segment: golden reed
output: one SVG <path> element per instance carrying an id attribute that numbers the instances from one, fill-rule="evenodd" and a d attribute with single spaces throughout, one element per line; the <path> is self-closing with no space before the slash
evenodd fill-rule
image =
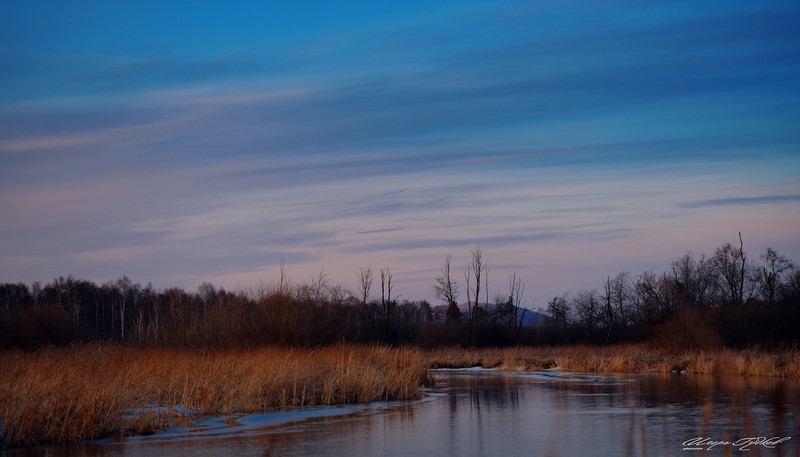
<path id="1" fill-rule="evenodd" d="M 128 347 L 117 345 L 78 345 L 67 348 L 47 348 L 32 352 L 13 350 L 0 353 L 0 420 L 3 424 L 0 445 L 11 446 L 72 442 L 119 434 L 139 434 L 152 432 L 198 416 L 267 411 L 287 407 L 420 398 L 427 377 L 424 358 L 414 349 L 342 345 L 313 349 L 267 347 L 255 349 L 203 350 Z"/>
<path id="2" fill-rule="evenodd" d="M 634 373 L 659 372 L 666 373 L 677 370 L 698 374 L 730 374 L 756 376 L 789 377 L 800 377 L 800 351 L 796 349 L 773 351 L 721 349 L 706 351 L 667 352 L 655 349 L 645 344 L 624 344 L 611 346 L 562 346 L 471 349 L 445 348 L 428 351 L 425 355 L 431 368 L 452 368 L 478 366 L 508 370 L 538 370 L 557 367 L 566 371 L 583 372 Z"/>

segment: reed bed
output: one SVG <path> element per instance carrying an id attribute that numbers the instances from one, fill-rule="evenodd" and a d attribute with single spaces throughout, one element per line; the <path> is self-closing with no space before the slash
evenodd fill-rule
<path id="1" fill-rule="evenodd" d="M 610 346 L 562 346 L 471 349 L 445 348 L 429 351 L 425 354 L 430 368 L 459 368 L 479 366 L 504 370 L 538 370 L 555 368 L 575 372 L 640 373 L 665 373 L 676 371 L 698 374 L 726 374 L 800 378 L 800 349 L 774 351 L 721 349 L 710 351 L 690 351 L 679 353 L 667 352 L 653 348 L 645 344 L 625 344 Z"/>
<path id="2" fill-rule="evenodd" d="M 316 349 L 265 348 L 210 351 L 161 348 L 139 348 L 114 345 L 79 345 L 66 348 L 46 348 L 34 352 L 8 351 L 0 354 L 0 447 L 72 442 L 120 434 L 146 434 L 202 416 L 267 411 L 291 407 L 419 398 L 427 378 L 424 358 L 414 349 L 341 345 Z"/>

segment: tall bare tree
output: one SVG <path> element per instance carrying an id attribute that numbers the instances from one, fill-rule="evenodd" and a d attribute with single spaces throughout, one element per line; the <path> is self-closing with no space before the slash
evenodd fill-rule
<path id="1" fill-rule="evenodd" d="M 458 319 L 460 316 L 460 311 L 458 308 L 458 290 L 457 283 L 451 278 L 451 254 L 445 254 L 445 260 L 440 275 L 436 276 L 436 281 L 433 287 L 433 293 L 434 297 L 445 302 L 448 306 L 447 311 L 447 316 L 448 320 Z"/>
<path id="2" fill-rule="evenodd" d="M 367 304 L 369 297 L 370 290 L 372 286 L 373 280 L 373 273 L 372 266 L 360 268 L 359 275 L 359 292 L 362 304 Z"/>
<path id="3" fill-rule="evenodd" d="M 392 299 L 392 291 L 393 287 L 392 282 L 392 275 L 388 267 L 380 269 L 381 291 L 381 303 L 384 311 L 385 327 L 385 336 L 387 341 L 391 340 L 391 325 L 396 298 Z"/>
<path id="4" fill-rule="evenodd" d="M 127 317 L 127 308 L 130 303 L 129 298 L 132 296 L 135 300 L 138 286 L 133 283 L 127 276 L 121 276 L 114 284 L 117 294 L 117 303 L 119 310 L 120 331 L 121 339 L 125 341 L 125 332 Z"/>
<path id="5" fill-rule="evenodd" d="M 579 323 L 585 329 L 587 336 L 593 331 L 600 320 L 601 306 L 596 288 L 589 290 L 580 290 L 574 300 L 574 308 Z"/>
<path id="6" fill-rule="evenodd" d="M 522 299 L 525 289 L 525 284 L 523 280 L 517 277 L 516 272 L 513 272 L 513 274 L 509 276 L 509 295 L 508 299 L 509 315 L 510 320 L 509 322 L 515 341 L 517 341 L 521 330 L 525 315 L 529 310 L 526 308 L 521 307 Z"/>
<path id="7" fill-rule="evenodd" d="M 632 303 L 633 293 L 629 278 L 629 272 L 621 272 L 613 278 L 609 276 L 605 282 L 603 296 L 602 294 L 603 305 L 600 310 L 599 318 L 606 330 L 606 340 L 608 341 L 612 335 L 626 325 L 630 316 L 630 311 L 633 306 Z"/>
<path id="8" fill-rule="evenodd" d="M 381 301 L 382 305 L 384 305 L 392 300 L 391 296 L 393 287 L 392 284 L 392 275 L 388 267 L 386 268 L 381 268 L 380 272 L 381 290 Z"/>
<path id="9" fill-rule="evenodd" d="M 735 307 L 740 307 L 752 297 L 752 291 L 748 288 L 747 279 L 747 273 L 750 265 L 743 249 L 743 243 L 741 233 L 739 231 L 739 238 L 740 244 L 738 249 L 729 243 L 726 243 L 715 251 L 713 261 L 721 282 L 721 286 L 724 291 L 725 297 L 725 304 Z"/>
<path id="10" fill-rule="evenodd" d="M 469 316 L 468 342 L 471 346 L 473 342 L 473 335 L 477 310 L 479 305 L 481 286 L 481 281 L 487 268 L 485 260 L 483 258 L 480 246 L 478 244 L 471 252 L 471 259 L 470 263 L 465 271 Z M 474 296 L 474 302 L 470 299 Z M 474 278 L 474 284 L 471 282 Z"/>
<path id="11" fill-rule="evenodd" d="M 285 268 L 285 260 L 281 259 L 279 270 L 279 277 L 278 292 L 281 297 L 285 297 L 289 295 L 291 279 L 287 276 Z"/>

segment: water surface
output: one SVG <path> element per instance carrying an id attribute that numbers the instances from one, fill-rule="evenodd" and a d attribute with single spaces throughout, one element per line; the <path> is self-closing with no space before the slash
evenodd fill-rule
<path id="1" fill-rule="evenodd" d="M 205 455 L 228 456 L 461 456 L 654 456 L 691 455 L 798 456 L 800 389 L 797 382 L 766 378 L 693 376 L 689 375 L 634 375 L 618 376 L 573 374 L 549 371 L 531 373 L 484 370 L 440 370 L 436 372 L 437 385 L 423 401 L 387 403 L 201 419 L 194 427 L 168 430 L 149 436 L 15 452 L 8 455 L 88 456 L 188 456 Z M 747 437 L 756 443 L 746 447 Z"/>

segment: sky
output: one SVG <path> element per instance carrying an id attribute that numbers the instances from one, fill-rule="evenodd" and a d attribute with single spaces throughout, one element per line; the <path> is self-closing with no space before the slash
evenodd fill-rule
<path id="1" fill-rule="evenodd" d="M 543 308 L 554 295 L 601 287 L 606 277 L 622 272 L 664 271 L 685 252 L 707 255 L 742 232 L 745 250 L 755 262 L 767 246 L 800 263 L 800 2 L 792 1 L 563 1 L 323 2 L 0 1 L 0 282 L 46 282 L 66 274 L 100 283 L 126 275 L 138 283 L 193 289 L 204 281 L 231 290 L 251 290 L 277 282 L 280 263 L 296 285 L 324 273 L 330 282 L 356 291 L 359 268 L 390 269 L 399 299 L 435 301 L 430 291 L 448 253 L 465 302 L 464 272 L 472 249 L 479 245 L 488 264 L 490 293 L 505 291 L 512 272 L 525 281 L 524 305 Z"/>

